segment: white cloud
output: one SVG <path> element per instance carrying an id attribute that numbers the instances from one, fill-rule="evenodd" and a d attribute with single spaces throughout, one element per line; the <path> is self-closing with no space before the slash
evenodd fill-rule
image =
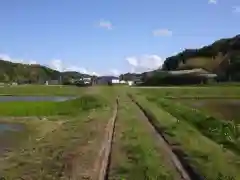
<path id="1" fill-rule="evenodd" d="M 216 0 L 209 0 L 208 3 L 211 4 L 217 4 L 218 1 Z"/>
<path id="2" fill-rule="evenodd" d="M 93 71 L 88 70 L 88 69 L 76 66 L 71 66 L 64 68 L 63 72 L 64 71 L 73 71 L 80 72 L 80 73 L 92 75 L 99 76 L 99 74 Z"/>
<path id="3" fill-rule="evenodd" d="M 153 70 L 159 68 L 163 64 L 164 60 L 160 57 L 157 55 L 143 55 L 139 57 L 134 56 L 130 57 L 127 57 L 126 60 L 131 67 L 131 72 L 140 72 Z"/>
<path id="4" fill-rule="evenodd" d="M 233 8 L 233 12 L 236 13 L 240 13 L 240 6 L 234 6 Z"/>
<path id="5" fill-rule="evenodd" d="M 152 30 L 154 31 L 152 32 L 154 36 L 172 36 L 172 31 L 171 31 L 167 29 L 154 29 L 156 30 Z"/>
<path id="6" fill-rule="evenodd" d="M 63 71 L 63 67 L 64 67 L 62 60 L 58 59 L 54 59 L 50 61 L 49 66 L 53 69 L 59 71 Z"/>
<path id="7" fill-rule="evenodd" d="M 12 58 L 8 55 L 6 54 L 0 54 L 0 59 L 3 60 L 12 62 L 16 63 L 20 63 L 29 64 L 23 61 L 25 60 Z"/>
<path id="8" fill-rule="evenodd" d="M 11 60 L 10 56 L 9 56 L 5 54 L 0 54 L 0 59 L 3 60 L 7 61 L 11 61 Z"/>
<path id="9" fill-rule="evenodd" d="M 65 67 L 65 71 L 74 71 L 83 73 L 87 73 L 88 71 L 84 68 L 79 67 L 75 66 L 70 66 L 66 68 Z"/>
<path id="10" fill-rule="evenodd" d="M 138 66 L 138 59 L 135 57 L 127 57 L 126 59 L 130 65 L 134 67 Z"/>
<path id="11" fill-rule="evenodd" d="M 111 74 L 115 76 L 119 76 L 121 73 L 119 70 L 115 69 L 111 69 L 110 71 L 110 75 Z"/>
<path id="12" fill-rule="evenodd" d="M 104 28 L 110 30 L 114 29 L 113 28 L 113 26 L 111 22 L 107 20 L 100 20 L 98 24 L 99 27 Z"/>
<path id="13" fill-rule="evenodd" d="M 76 66 L 67 65 L 60 59 L 52 59 L 49 64 L 45 65 L 48 67 L 58 71 L 73 71 L 80 72 L 86 74 L 99 76 L 99 74 L 93 71 L 88 70 L 88 69 Z M 0 60 L 10 61 L 11 62 L 15 63 L 32 64 L 38 64 L 37 61 L 32 60 L 26 61 L 24 60 L 11 58 L 9 55 L 5 54 L 0 54 Z"/>
<path id="14" fill-rule="evenodd" d="M 89 75 L 100 76 L 100 74 L 95 72 L 92 72 L 88 74 L 91 74 Z"/>
<path id="15" fill-rule="evenodd" d="M 31 60 L 30 59 L 29 64 L 32 65 L 37 64 L 37 61 Z"/>

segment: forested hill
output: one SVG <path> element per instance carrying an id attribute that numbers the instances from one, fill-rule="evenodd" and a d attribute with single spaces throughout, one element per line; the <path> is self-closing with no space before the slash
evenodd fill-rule
<path id="1" fill-rule="evenodd" d="M 76 78 L 84 76 L 89 76 L 89 75 L 78 73 L 80 72 L 60 72 L 44 66 L 36 64 L 31 65 L 18 63 L 13 63 L 8 61 L 0 60 L 0 82 L 8 83 L 9 82 L 38 83 L 42 83 L 46 81 L 47 80 L 59 80 L 61 76 L 62 80 L 66 80 L 72 78 Z"/>
<path id="2" fill-rule="evenodd" d="M 198 68 L 202 68 L 211 72 L 218 74 L 222 74 L 229 75 L 229 73 L 235 76 L 239 76 L 240 70 L 240 35 L 230 38 L 221 39 L 216 41 L 212 44 L 198 49 L 187 49 L 180 53 L 174 56 L 167 58 L 164 63 L 162 69 L 165 70 L 189 69 Z"/>
<path id="3" fill-rule="evenodd" d="M 158 70 L 170 71 L 168 70 L 177 70 L 192 69 L 201 68 L 206 70 L 210 72 L 210 73 L 214 73 L 226 80 L 235 80 L 240 81 L 240 35 L 237 36 L 230 38 L 221 39 L 216 41 L 212 44 L 203 47 L 198 49 L 187 49 L 182 52 L 178 53 L 177 55 L 166 58 L 162 67 L 160 66 Z M 128 73 L 120 76 L 129 79 L 131 79 L 137 75 Z"/>

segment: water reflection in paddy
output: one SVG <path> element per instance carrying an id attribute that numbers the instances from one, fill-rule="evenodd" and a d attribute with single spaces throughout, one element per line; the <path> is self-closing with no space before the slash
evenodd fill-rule
<path id="1" fill-rule="evenodd" d="M 21 101 L 25 102 L 27 101 L 31 102 L 36 101 L 48 101 L 59 102 L 69 100 L 77 98 L 73 96 L 0 96 L 0 102 L 6 102 Z"/>
<path id="2" fill-rule="evenodd" d="M 21 131 L 23 128 L 23 126 L 19 124 L 9 123 L 0 123 L 0 135 L 4 133 L 4 132 L 15 131 Z"/>

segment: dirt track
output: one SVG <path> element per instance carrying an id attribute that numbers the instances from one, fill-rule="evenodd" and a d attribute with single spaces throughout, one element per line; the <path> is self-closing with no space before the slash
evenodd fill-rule
<path id="1" fill-rule="evenodd" d="M 134 103 L 139 107 L 146 117 L 147 120 L 152 129 L 154 129 L 155 134 L 157 134 L 159 138 L 158 138 L 160 145 L 161 143 L 161 148 L 164 152 L 168 161 L 171 161 L 171 165 L 175 167 L 175 168 L 178 172 L 183 180 L 204 180 L 204 178 L 193 169 L 190 164 L 186 161 L 184 157 L 184 153 L 179 151 L 179 149 L 177 149 L 170 143 L 169 143 L 164 134 L 159 128 L 154 125 L 154 118 L 155 118 L 149 111 L 145 109 L 129 94 L 129 96 Z"/>
<path id="2" fill-rule="evenodd" d="M 117 99 L 113 114 L 107 125 L 105 132 L 105 136 L 103 141 L 102 144 L 98 159 L 96 161 L 94 168 L 95 173 L 94 174 L 93 180 L 105 180 L 108 172 L 107 173 L 108 169 L 109 161 L 111 150 L 112 143 L 116 118 L 117 117 L 118 105 L 118 99 Z"/>
<path id="3" fill-rule="evenodd" d="M 197 180 L 198 178 L 196 179 L 192 176 L 182 163 L 182 162 L 179 158 L 173 151 L 172 147 L 165 140 L 161 135 L 160 133 L 156 131 L 152 124 L 150 123 L 149 119 L 140 107 L 133 101 L 128 98 L 128 103 L 131 103 L 134 107 L 137 119 L 139 119 L 139 123 L 141 123 L 145 128 L 151 138 L 154 139 L 156 145 L 158 150 L 162 155 L 164 157 L 163 160 L 164 165 L 168 167 L 171 171 L 172 177 L 176 180 L 193 180 L 191 179 Z M 120 158 L 115 156 L 120 156 L 117 151 L 119 151 L 119 146 L 116 141 L 119 141 L 116 139 L 119 134 L 115 134 L 114 138 L 113 151 L 113 156 L 111 158 L 110 167 L 117 163 L 115 162 L 121 159 Z M 122 132 L 118 129 L 120 125 L 116 125 L 116 128 L 115 133 L 120 133 Z M 116 123 L 118 124 L 121 123 L 121 118 L 120 116 Z M 122 100 L 120 99 L 119 103 L 121 104 Z M 109 178 L 114 180 L 114 177 Z M 105 179 L 109 179 L 108 177 Z M 117 158 L 118 160 L 115 159 Z"/>
<path id="4" fill-rule="evenodd" d="M 169 167 L 174 175 L 174 179 L 179 180 L 191 180 L 191 179 L 188 174 L 188 172 L 186 172 L 181 163 L 177 157 L 173 152 L 172 149 L 164 139 L 154 128 L 149 121 L 148 118 L 140 108 L 138 108 L 138 113 L 141 118 L 138 119 L 142 120 L 145 126 L 148 130 L 150 135 L 154 138 L 157 144 L 158 144 L 159 150 L 163 155 L 164 159 L 164 163 Z M 135 103 L 134 100 L 133 103 Z"/>

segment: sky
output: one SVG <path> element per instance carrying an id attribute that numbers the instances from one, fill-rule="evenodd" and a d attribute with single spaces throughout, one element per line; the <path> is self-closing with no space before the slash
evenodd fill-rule
<path id="1" fill-rule="evenodd" d="M 20 62 L 28 64 L 41 64 L 60 71 L 66 71 L 70 70 L 99 75 L 117 75 L 128 72 L 139 72 L 148 71 L 160 67 L 166 58 L 175 54 L 187 48 L 198 48 L 210 44 L 216 40 L 223 38 L 232 37 L 240 33 L 240 0 L 234 0 L 131 0 L 18 0 L 0 0 L 1 11 L 0 22 L 0 58 L 14 62 Z"/>

